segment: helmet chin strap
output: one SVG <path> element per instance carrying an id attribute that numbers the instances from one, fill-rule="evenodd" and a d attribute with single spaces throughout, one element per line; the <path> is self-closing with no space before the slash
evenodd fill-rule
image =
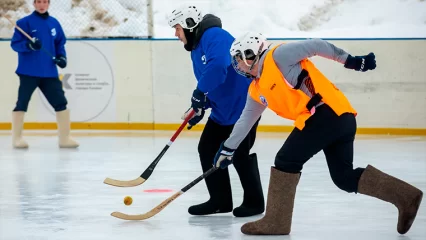
<path id="1" fill-rule="evenodd" d="M 257 77 L 253 75 L 252 76 L 251 72 L 257 62 L 254 62 L 257 60 L 255 59 L 252 64 L 251 64 L 249 68 L 249 72 L 245 74 L 249 75 L 252 79 L 254 79 Z"/>
<path id="2" fill-rule="evenodd" d="M 257 63 L 260 57 L 260 53 L 261 54 L 264 43 L 262 43 L 259 48 L 254 60 L 249 69 L 251 71 L 256 63 Z"/>
<path id="3" fill-rule="evenodd" d="M 249 67 L 249 71 L 251 71 L 254 67 L 254 65 L 258 63 L 260 59 L 266 51 L 272 44 L 270 44 L 263 52 L 262 50 L 264 43 L 262 43 L 255 58 L 252 63 Z M 254 78 L 256 78 L 256 76 L 254 76 L 249 73 Z"/>
<path id="4" fill-rule="evenodd" d="M 264 44 L 265 43 L 262 43 L 259 48 L 257 53 L 252 63 L 249 67 L 249 73 L 246 73 L 249 75 L 254 79 L 257 77 L 255 76 L 250 73 L 254 67 L 258 62 L 261 56 L 262 51 Z"/>

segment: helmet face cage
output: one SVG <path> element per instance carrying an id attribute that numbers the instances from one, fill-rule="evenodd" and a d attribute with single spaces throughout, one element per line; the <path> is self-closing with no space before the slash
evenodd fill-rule
<path id="1" fill-rule="evenodd" d="M 257 54 L 254 53 L 252 49 L 248 49 L 244 50 L 244 54 L 239 50 L 234 51 L 236 52 L 234 56 L 232 58 L 232 64 L 234 68 L 239 74 L 252 79 L 256 78 L 256 76 L 254 76 L 250 73 L 244 72 L 238 69 L 238 58 L 244 62 L 249 68 L 249 71 L 251 71 L 256 63 L 259 61 L 260 55 L 264 50 L 263 48 L 264 44 L 262 42 L 258 50 Z M 252 64 L 248 64 L 246 60 L 253 60 Z"/>
<path id="2" fill-rule="evenodd" d="M 231 62 L 234 69 L 237 73 L 247 78 L 252 79 L 257 78 L 251 74 L 240 70 L 238 66 L 238 59 L 244 61 L 245 64 L 250 67 L 251 70 L 252 66 L 248 64 L 244 55 L 243 53 L 242 55 L 240 51 L 238 51 L 236 52 L 238 53 L 233 56 L 232 57 Z"/>
<path id="3" fill-rule="evenodd" d="M 249 67 L 248 71 L 252 72 L 251 71 L 258 62 L 262 53 L 263 52 L 268 49 L 266 40 L 261 33 L 249 32 L 239 38 L 235 39 L 230 50 L 232 58 L 233 56 L 232 61 L 234 69 L 240 74 L 244 76 L 252 78 L 257 78 L 249 73 L 244 72 L 238 69 L 238 61 L 242 61 Z M 250 65 L 246 60 L 251 60 L 252 62 Z"/>

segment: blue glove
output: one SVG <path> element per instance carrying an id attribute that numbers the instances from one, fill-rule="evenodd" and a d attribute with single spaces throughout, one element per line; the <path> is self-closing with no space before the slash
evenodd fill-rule
<path id="1" fill-rule="evenodd" d="M 193 94 L 191 100 L 191 107 L 195 110 L 193 111 L 198 112 L 198 109 L 205 109 L 207 104 L 207 99 L 206 94 L 202 92 L 197 88 L 193 91 Z"/>
<path id="2" fill-rule="evenodd" d="M 215 167 L 219 167 L 223 169 L 227 167 L 229 165 L 233 163 L 233 155 L 235 151 L 234 149 L 231 149 L 224 146 L 224 142 L 222 142 L 218 151 L 216 154 L 214 159 L 213 164 Z"/>
<path id="3" fill-rule="evenodd" d="M 376 62 L 374 53 L 369 53 L 368 55 L 362 56 L 358 56 L 352 57 L 354 56 L 349 55 L 344 65 L 345 68 L 352 69 L 358 71 L 366 72 L 366 71 L 370 70 L 374 70 L 376 67 Z"/>
<path id="4" fill-rule="evenodd" d="M 59 56 L 55 58 L 54 61 L 60 68 L 65 68 L 67 65 L 67 61 L 66 57 L 62 56 Z"/>

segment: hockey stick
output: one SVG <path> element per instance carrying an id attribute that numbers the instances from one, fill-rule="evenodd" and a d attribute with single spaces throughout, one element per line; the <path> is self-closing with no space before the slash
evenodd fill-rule
<path id="1" fill-rule="evenodd" d="M 192 117 L 195 113 L 193 109 L 187 117 L 186 117 L 184 121 L 179 128 L 171 138 L 170 140 L 163 149 L 160 153 L 148 167 L 138 178 L 131 180 L 117 180 L 109 178 L 104 179 L 104 183 L 110 185 L 118 187 L 132 187 L 137 186 L 145 182 L 150 176 L 153 173 L 154 169 L 162 157 L 166 152 L 180 133 L 183 129 L 187 123 Z"/>
<path id="2" fill-rule="evenodd" d="M 34 43 L 35 41 L 31 36 L 26 33 L 26 32 L 10 19 L 10 17 L 6 15 L 3 16 L 19 31 L 27 38 L 32 42 Z M 52 57 L 53 60 L 57 58 L 52 55 L 52 54 L 42 47 L 41 46 L 41 50 L 42 50 L 51 57 Z"/>
<path id="3" fill-rule="evenodd" d="M 111 216 L 121 219 L 126 220 L 144 220 L 150 218 L 154 216 L 164 209 L 164 208 L 181 195 L 194 186 L 203 179 L 207 177 L 212 173 L 218 169 L 218 168 L 214 166 L 187 185 L 178 192 L 174 194 L 170 197 L 165 200 L 154 208 L 148 212 L 144 214 L 132 215 L 126 214 L 119 212 L 115 212 L 111 213 Z"/>

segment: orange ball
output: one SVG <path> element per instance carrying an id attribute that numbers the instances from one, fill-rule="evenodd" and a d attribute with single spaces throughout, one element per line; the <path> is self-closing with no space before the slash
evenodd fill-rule
<path id="1" fill-rule="evenodd" d="M 131 205 L 133 201 L 131 197 L 130 196 L 126 196 L 124 199 L 124 204 L 127 205 Z"/>

